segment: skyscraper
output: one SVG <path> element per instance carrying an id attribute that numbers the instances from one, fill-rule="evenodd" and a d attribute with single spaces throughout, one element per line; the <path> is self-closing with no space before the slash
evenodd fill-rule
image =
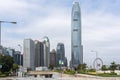
<path id="1" fill-rule="evenodd" d="M 40 42 L 37 40 L 34 41 L 35 47 L 35 67 L 39 67 L 40 65 Z"/>
<path id="2" fill-rule="evenodd" d="M 44 46 L 43 42 L 40 42 L 40 66 L 44 66 Z"/>
<path id="3" fill-rule="evenodd" d="M 64 66 L 67 67 L 68 63 L 67 58 L 66 56 L 64 59 Z"/>
<path id="4" fill-rule="evenodd" d="M 44 65 L 45 67 L 49 67 L 50 63 L 50 45 L 49 38 L 45 36 L 43 41 L 44 51 Z"/>
<path id="5" fill-rule="evenodd" d="M 23 60 L 23 67 L 25 68 L 34 70 L 35 68 L 35 64 L 34 59 L 35 61 L 34 57 L 35 59 L 35 50 L 34 41 L 30 39 L 25 39 L 24 42 L 24 47 Z"/>
<path id="6" fill-rule="evenodd" d="M 44 65 L 44 50 L 43 43 L 37 40 L 34 41 L 35 45 L 35 67 L 45 66 Z"/>
<path id="7" fill-rule="evenodd" d="M 54 68 L 56 65 L 56 52 L 54 48 L 50 53 L 50 66 L 51 64 Z"/>
<path id="8" fill-rule="evenodd" d="M 81 42 L 82 38 L 81 40 L 81 14 L 80 9 L 79 2 L 74 2 L 73 4 L 71 18 L 71 63 L 73 68 L 76 68 L 78 65 L 83 63 L 83 48 Z"/>
<path id="9" fill-rule="evenodd" d="M 57 45 L 57 49 L 56 52 L 57 50 L 56 57 L 56 66 L 59 67 L 59 61 L 63 61 L 61 62 L 65 63 L 64 59 L 65 61 L 65 53 L 64 44 L 62 43 L 58 43 Z M 61 65 L 64 66 L 64 65 L 65 64 Z"/>

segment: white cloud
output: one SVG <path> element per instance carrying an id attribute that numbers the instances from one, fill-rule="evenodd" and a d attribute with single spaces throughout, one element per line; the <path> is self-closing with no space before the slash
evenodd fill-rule
<path id="1" fill-rule="evenodd" d="M 118 60 L 119 57 L 117 57 L 120 50 L 120 46 L 119 42 L 120 38 L 119 39 L 118 34 L 120 34 L 120 26 L 119 28 L 120 24 L 119 22 L 120 20 L 120 16 L 118 15 L 111 14 L 109 13 L 105 13 L 101 11 L 97 10 L 97 11 L 91 14 L 90 14 L 83 15 L 82 19 L 83 21 L 83 27 L 82 25 L 83 31 L 83 42 L 85 55 L 84 56 L 84 60 L 88 62 L 90 64 L 92 64 L 92 62 L 89 62 L 88 58 L 89 58 L 93 61 L 95 57 L 95 54 L 91 54 L 90 50 L 94 50 L 98 51 L 99 57 L 100 57 L 105 61 L 103 62 L 109 64 L 110 62 L 115 61 L 118 63 L 120 63 Z M 89 57 L 86 58 L 86 56 L 88 56 L 89 54 Z M 91 56 L 94 56 L 94 58 L 92 57 Z"/>

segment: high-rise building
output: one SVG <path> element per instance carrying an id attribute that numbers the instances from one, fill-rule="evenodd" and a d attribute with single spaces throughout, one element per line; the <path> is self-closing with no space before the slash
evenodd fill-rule
<path id="1" fill-rule="evenodd" d="M 54 66 L 55 68 L 56 64 L 56 52 L 54 48 L 50 53 L 50 65 Z"/>
<path id="2" fill-rule="evenodd" d="M 45 36 L 43 41 L 44 51 L 44 65 L 45 67 L 49 67 L 50 63 L 50 43 L 48 37 Z"/>
<path id="3" fill-rule="evenodd" d="M 39 67 L 40 65 L 40 42 L 37 40 L 34 41 L 35 45 L 35 67 Z"/>
<path id="4" fill-rule="evenodd" d="M 58 43 L 57 45 L 57 49 L 56 52 L 57 50 L 56 55 L 56 66 L 59 67 L 61 65 L 58 63 L 62 62 L 64 64 L 61 66 L 64 66 L 65 57 L 65 53 L 64 44 L 62 43 Z"/>
<path id="5" fill-rule="evenodd" d="M 24 66 L 23 65 L 23 54 L 21 54 L 21 58 L 20 65 Z"/>
<path id="6" fill-rule="evenodd" d="M 15 49 L 4 47 L 3 48 L 3 55 L 7 55 L 12 57 L 14 62 L 19 65 L 23 65 L 23 56 L 20 51 L 15 51 Z"/>
<path id="7" fill-rule="evenodd" d="M 43 42 L 41 42 L 39 43 L 40 51 L 40 66 L 44 66 L 44 46 Z"/>
<path id="8" fill-rule="evenodd" d="M 43 43 L 37 40 L 33 41 L 35 42 L 35 67 L 45 66 L 44 65 L 44 50 Z"/>
<path id="9" fill-rule="evenodd" d="M 64 65 L 66 68 L 68 64 L 67 59 L 65 56 L 64 61 Z"/>
<path id="10" fill-rule="evenodd" d="M 74 2 L 73 4 L 71 18 L 71 57 L 72 67 L 75 68 L 80 64 L 84 63 L 83 62 L 83 48 L 81 42 L 82 38 L 81 40 L 81 13 L 80 9 L 79 2 Z"/>
<path id="11" fill-rule="evenodd" d="M 24 46 L 23 50 L 24 48 L 23 52 L 24 50 L 23 57 L 23 67 L 25 68 L 34 70 L 35 68 L 35 64 L 34 59 L 35 61 L 34 57 L 35 59 L 35 50 L 34 41 L 31 39 L 24 39 Z"/>
<path id="12" fill-rule="evenodd" d="M 20 51 L 15 51 L 13 58 L 15 63 L 19 65 L 20 65 L 20 58 L 21 56 Z"/>
<path id="13" fill-rule="evenodd" d="M 14 49 L 8 48 L 7 47 L 6 52 L 8 52 L 3 54 L 8 54 L 9 56 L 14 57 L 15 51 Z"/>

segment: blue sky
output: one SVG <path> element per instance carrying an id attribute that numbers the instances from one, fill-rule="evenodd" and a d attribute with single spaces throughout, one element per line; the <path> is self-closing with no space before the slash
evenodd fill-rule
<path id="1" fill-rule="evenodd" d="M 70 60 L 71 52 L 71 39 L 70 35 L 71 27 L 71 11 L 73 0 L 0 0 L 0 20 L 11 21 L 15 21 L 18 23 L 16 24 L 10 24 L 6 23 L 2 24 L 2 44 L 7 47 L 11 47 L 17 49 L 15 50 L 19 50 L 17 45 L 19 44 L 23 45 L 23 40 L 26 38 L 32 38 L 33 40 L 37 40 L 36 39 L 41 41 L 44 36 L 48 36 L 50 40 L 51 44 L 51 49 L 56 49 L 56 46 L 58 42 L 63 42 L 65 45 L 65 49 L 66 55 L 68 58 L 68 60 Z M 94 50 L 98 52 L 98 56 L 103 59 L 104 64 L 109 64 L 113 61 L 120 63 L 119 59 L 120 51 L 120 36 L 119 38 L 120 30 L 120 4 L 120 0 L 75 0 L 73 1 L 78 1 L 80 2 L 82 23 L 82 42 L 84 49 L 84 62 L 89 64 L 93 64 L 92 63 L 95 58 L 95 53 L 91 52 L 91 50 Z"/>

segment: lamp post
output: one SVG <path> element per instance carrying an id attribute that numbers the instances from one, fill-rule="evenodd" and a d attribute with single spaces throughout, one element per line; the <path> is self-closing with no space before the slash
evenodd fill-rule
<path id="1" fill-rule="evenodd" d="M 17 24 L 17 22 L 13 22 L 5 21 L 0 21 L 0 46 L 1 44 L 1 23 L 8 23 Z"/>

